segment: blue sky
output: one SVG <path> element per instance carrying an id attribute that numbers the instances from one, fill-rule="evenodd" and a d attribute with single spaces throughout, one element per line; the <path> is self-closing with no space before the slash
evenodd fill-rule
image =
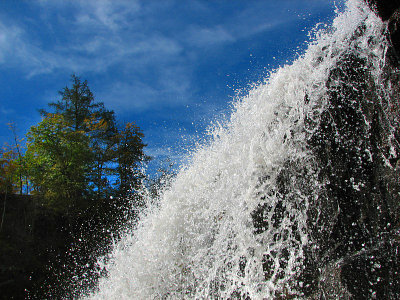
<path id="1" fill-rule="evenodd" d="M 308 31 L 320 22 L 328 23 L 333 20 L 335 7 L 343 8 L 343 1 L 317 0 L 266 0 L 262 1 L 242 0 L 219 1 L 191 0 L 92 0 L 1 0 L 0 5 L 0 143 L 12 142 L 12 135 L 7 126 L 7 122 L 15 122 L 20 137 L 41 120 L 37 110 L 58 99 L 58 91 L 69 84 L 70 77 L 73 73 L 88 81 L 97 101 L 104 102 L 106 107 L 115 111 L 117 118 L 122 121 L 133 121 L 144 130 L 148 154 L 158 159 L 169 157 L 173 160 L 179 160 L 183 153 L 204 136 L 205 128 L 213 121 L 230 112 L 230 103 L 238 90 L 247 90 L 251 84 L 260 80 L 272 69 L 291 61 L 304 50 Z"/>

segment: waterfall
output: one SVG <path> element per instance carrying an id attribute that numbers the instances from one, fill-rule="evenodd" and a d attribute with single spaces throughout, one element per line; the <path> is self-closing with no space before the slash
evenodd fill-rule
<path id="1" fill-rule="evenodd" d="M 179 173 L 154 206 L 141 219 L 135 230 L 125 236 L 115 246 L 110 259 L 104 266 L 107 275 L 100 279 L 98 289 L 87 299 L 248 299 L 299 298 L 329 291 L 344 298 L 352 296 L 341 275 L 345 260 L 353 260 L 373 249 L 352 240 L 352 248 L 343 248 L 335 236 L 339 224 L 348 224 L 342 215 L 346 207 L 341 197 L 353 193 L 357 199 L 367 194 L 365 179 L 353 175 L 351 167 L 344 167 L 348 172 L 339 173 L 337 164 L 342 163 L 334 151 L 344 143 L 346 125 L 340 125 L 340 112 L 350 111 L 360 115 L 356 128 L 363 128 L 366 142 L 356 142 L 357 134 L 350 135 L 348 148 L 360 153 L 360 160 L 373 164 L 375 160 L 369 134 L 373 125 L 373 105 L 387 106 L 382 101 L 391 97 L 381 87 L 391 81 L 384 78 L 388 43 L 384 35 L 385 25 L 362 1 L 348 1 L 345 10 L 337 15 L 332 25 L 314 32 L 305 54 L 292 63 L 274 71 L 244 97 L 235 101 L 229 123 L 213 127 L 211 141 L 197 149 L 189 163 Z M 384 129 L 388 136 L 384 143 L 390 149 L 382 155 L 381 170 L 395 171 L 389 160 L 396 157 L 398 149 L 394 146 L 394 121 L 387 117 Z M 372 105 L 354 104 L 349 92 L 370 100 Z M 355 81 L 342 82 L 350 71 L 358 72 Z M 342 194 L 334 189 L 340 186 L 336 179 L 348 183 Z M 361 90 L 358 73 L 363 75 L 368 89 Z M 365 220 L 357 214 L 352 224 Z"/>

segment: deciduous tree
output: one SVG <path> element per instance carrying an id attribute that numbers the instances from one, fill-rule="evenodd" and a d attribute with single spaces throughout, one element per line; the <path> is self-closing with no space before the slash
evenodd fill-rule
<path id="1" fill-rule="evenodd" d="M 82 198 L 89 190 L 89 183 L 87 179 L 93 159 L 89 146 L 89 139 L 83 130 L 72 130 L 69 122 L 66 121 L 62 114 L 49 114 L 36 126 L 31 127 L 27 135 L 28 141 L 26 156 L 30 172 L 30 176 L 35 192 L 43 195 L 49 205 L 56 209 L 68 209 L 77 205 L 76 200 Z"/>

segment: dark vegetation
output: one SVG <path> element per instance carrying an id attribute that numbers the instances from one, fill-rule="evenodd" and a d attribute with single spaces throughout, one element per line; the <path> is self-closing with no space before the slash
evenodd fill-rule
<path id="1" fill-rule="evenodd" d="M 144 179 L 144 175 L 140 171 L 140 164 L 150 159 L 144 155 L 143 133 L 134 123 L 118 124 L 113 111 L 105 108 L 103 103 L 95 101 L 86 81 L 81 81 L 77 76 L 72 76 L 72 85 L 60 91 L 61 100 L 49 104 L 49 110 L 40 110 L 42 121 L 30 129 L 26 136 L 26 146 L 16 137 L 14 125 L 10 126 L 15 136 L 12 145 L 5 145 L 0 154 L 0 299 L 71 299 L 78 296 L 79 291 L 93 287 L 101 273 L 95 263 L 98 257 L 107 253 L 128 220 L 135 219 L 137 212 L 143 204 L 142 200 L 135 191 Z"/>

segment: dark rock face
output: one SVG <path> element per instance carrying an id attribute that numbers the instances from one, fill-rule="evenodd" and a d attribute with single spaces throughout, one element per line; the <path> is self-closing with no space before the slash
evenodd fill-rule
<path id="1" fill-rule="evenodd" d="M 365 0 L 368 5 L 380 16 L 382 20 L 388 22 L 389 37 L 393 45 L 393 50 L 395 51 L 398 61 L 400 58 L 400 0 Z"/>
<path id="2" fill-rule="evenodd" d="M 312 149 L 323 167 L 320 175 L 326 180 L 327 198 L 337 206 L 336 214 L 331 219 L 332 229 L 324 234 L 325 239 L 319 238 L 319 252 L 314 259 L 326 258 L 329 263 L 321 268 L 331 268 L 332 261 L 334 266 L 333 271 L 340 272 L 340 282 L 352 296 L 358 299 L 366 299 L 376 297 L 380 299 L 394 299 L 399 294 L 400 278 L 397 272 L 400 267 L 400 260 L 396 254 L 400 249 L 398 238 L 399 222 L 399 173 L 398 157 L 400 153 L 399 140 L 399 125 L 395 115 L 385 106 L 397 101 L 395 95 L 388 95 L 389 99 L 381 98 L 379 87 L 371 86 L 366 62 L 350 54 L 342 59 L 331 73 L 327 84 L 329 99 L 329 107 L 322 117 L 320 128 L 310 141 Z M 316 226 L 314 236 L 320 236 L 320 229 Z M 330 213 L 323 207 L 318 207 L 324 213 Z"/>
<path id="3" fill-rule="evenodd" d="M 296 281 L 302 284 L 296 287 L 300 296 L 315 299 L 400 299 L 400 113 L 400 0 L 365 0 L 388 25 L 387 39 L 391 42 L 385 58 L 385 64 L 379 81 L 374 80 L 372 62 L 350 49 L 340 57 L 334 69 L 331 70 L 326 84 L 328 108 L 322 113 L 317 129 L 308 139 L 308 147 L 315 157 L 318 167 L 315 174 L 320 187 L 318 201 L 311 202 L 308 211 L 308 232 L 311 242 L 304 250 L 305 256 L 303 267 Z M 285 212 L 284 201 L 288 200 L 291 183 L 290 178 L 297 177 L 309 179 L 311 175 L 292 167 L 288 164 L 283 170 L 278 181 L 278 192 L 282 197 L 282 202 L 276 206 L 272 218 L 266 219 L 264 215 L 270 213 L 271 209 L 267 204 L 256 209 L 252 216 L 256 234 L 261 234 L 268 226 L 268 222 L 272 222 L 274 227 L 279 227 L 282 216 Z M 272 258 L 266 257 L 263 267 L 266 279 L 273 262 Z M 355 35 L 362 37 L 366 30 L 361 25 Z M 313 195 L 302 187 L 305 196 Z M 308 95 L 304 101 L 308 103 Z"/>
<path id="4" fill-rule="evenodd" d="M 331 72 L 326 86 L 328 91 L 328 108 L 323 114 L 318 129 L 309 141 L 310 148 L 314 153 L 321 168 L 319 175 L 321 182 L 326 182 L 324 193 L 320 195 L 328 200 L 323 203 L 310 208 L 309 224 L 310 232 L 315 244 L 306 249 L 306 266 L 301 278 L 309 289 L 302 289 L 305 295 L 317 298 L 366 299 L 397 299 L 400 295 L 400 151 L 400 107 L 399 94 L 400 88 L 398 34 L 397 27 L 393 26 L 388 33 L 392 43 L 387 56 L 381 85 L 377 86 L 372 79 L 367 61 L 350 52 L 344 55 Z M 383 19 L 394 24 L 399 20 L 397 16 L 400 1 L 368 1 Z M 361 27 L 359 34 L 364 34 Z"/>
<path id="5" fill-rule="evenodd" d="M 400 1 L 398 0 L 366 0 L 367 4 L 373 9 L 375 9 L 383 21 L 386 21 L 390 19 L 395 12 L 400 6 Z"/>

